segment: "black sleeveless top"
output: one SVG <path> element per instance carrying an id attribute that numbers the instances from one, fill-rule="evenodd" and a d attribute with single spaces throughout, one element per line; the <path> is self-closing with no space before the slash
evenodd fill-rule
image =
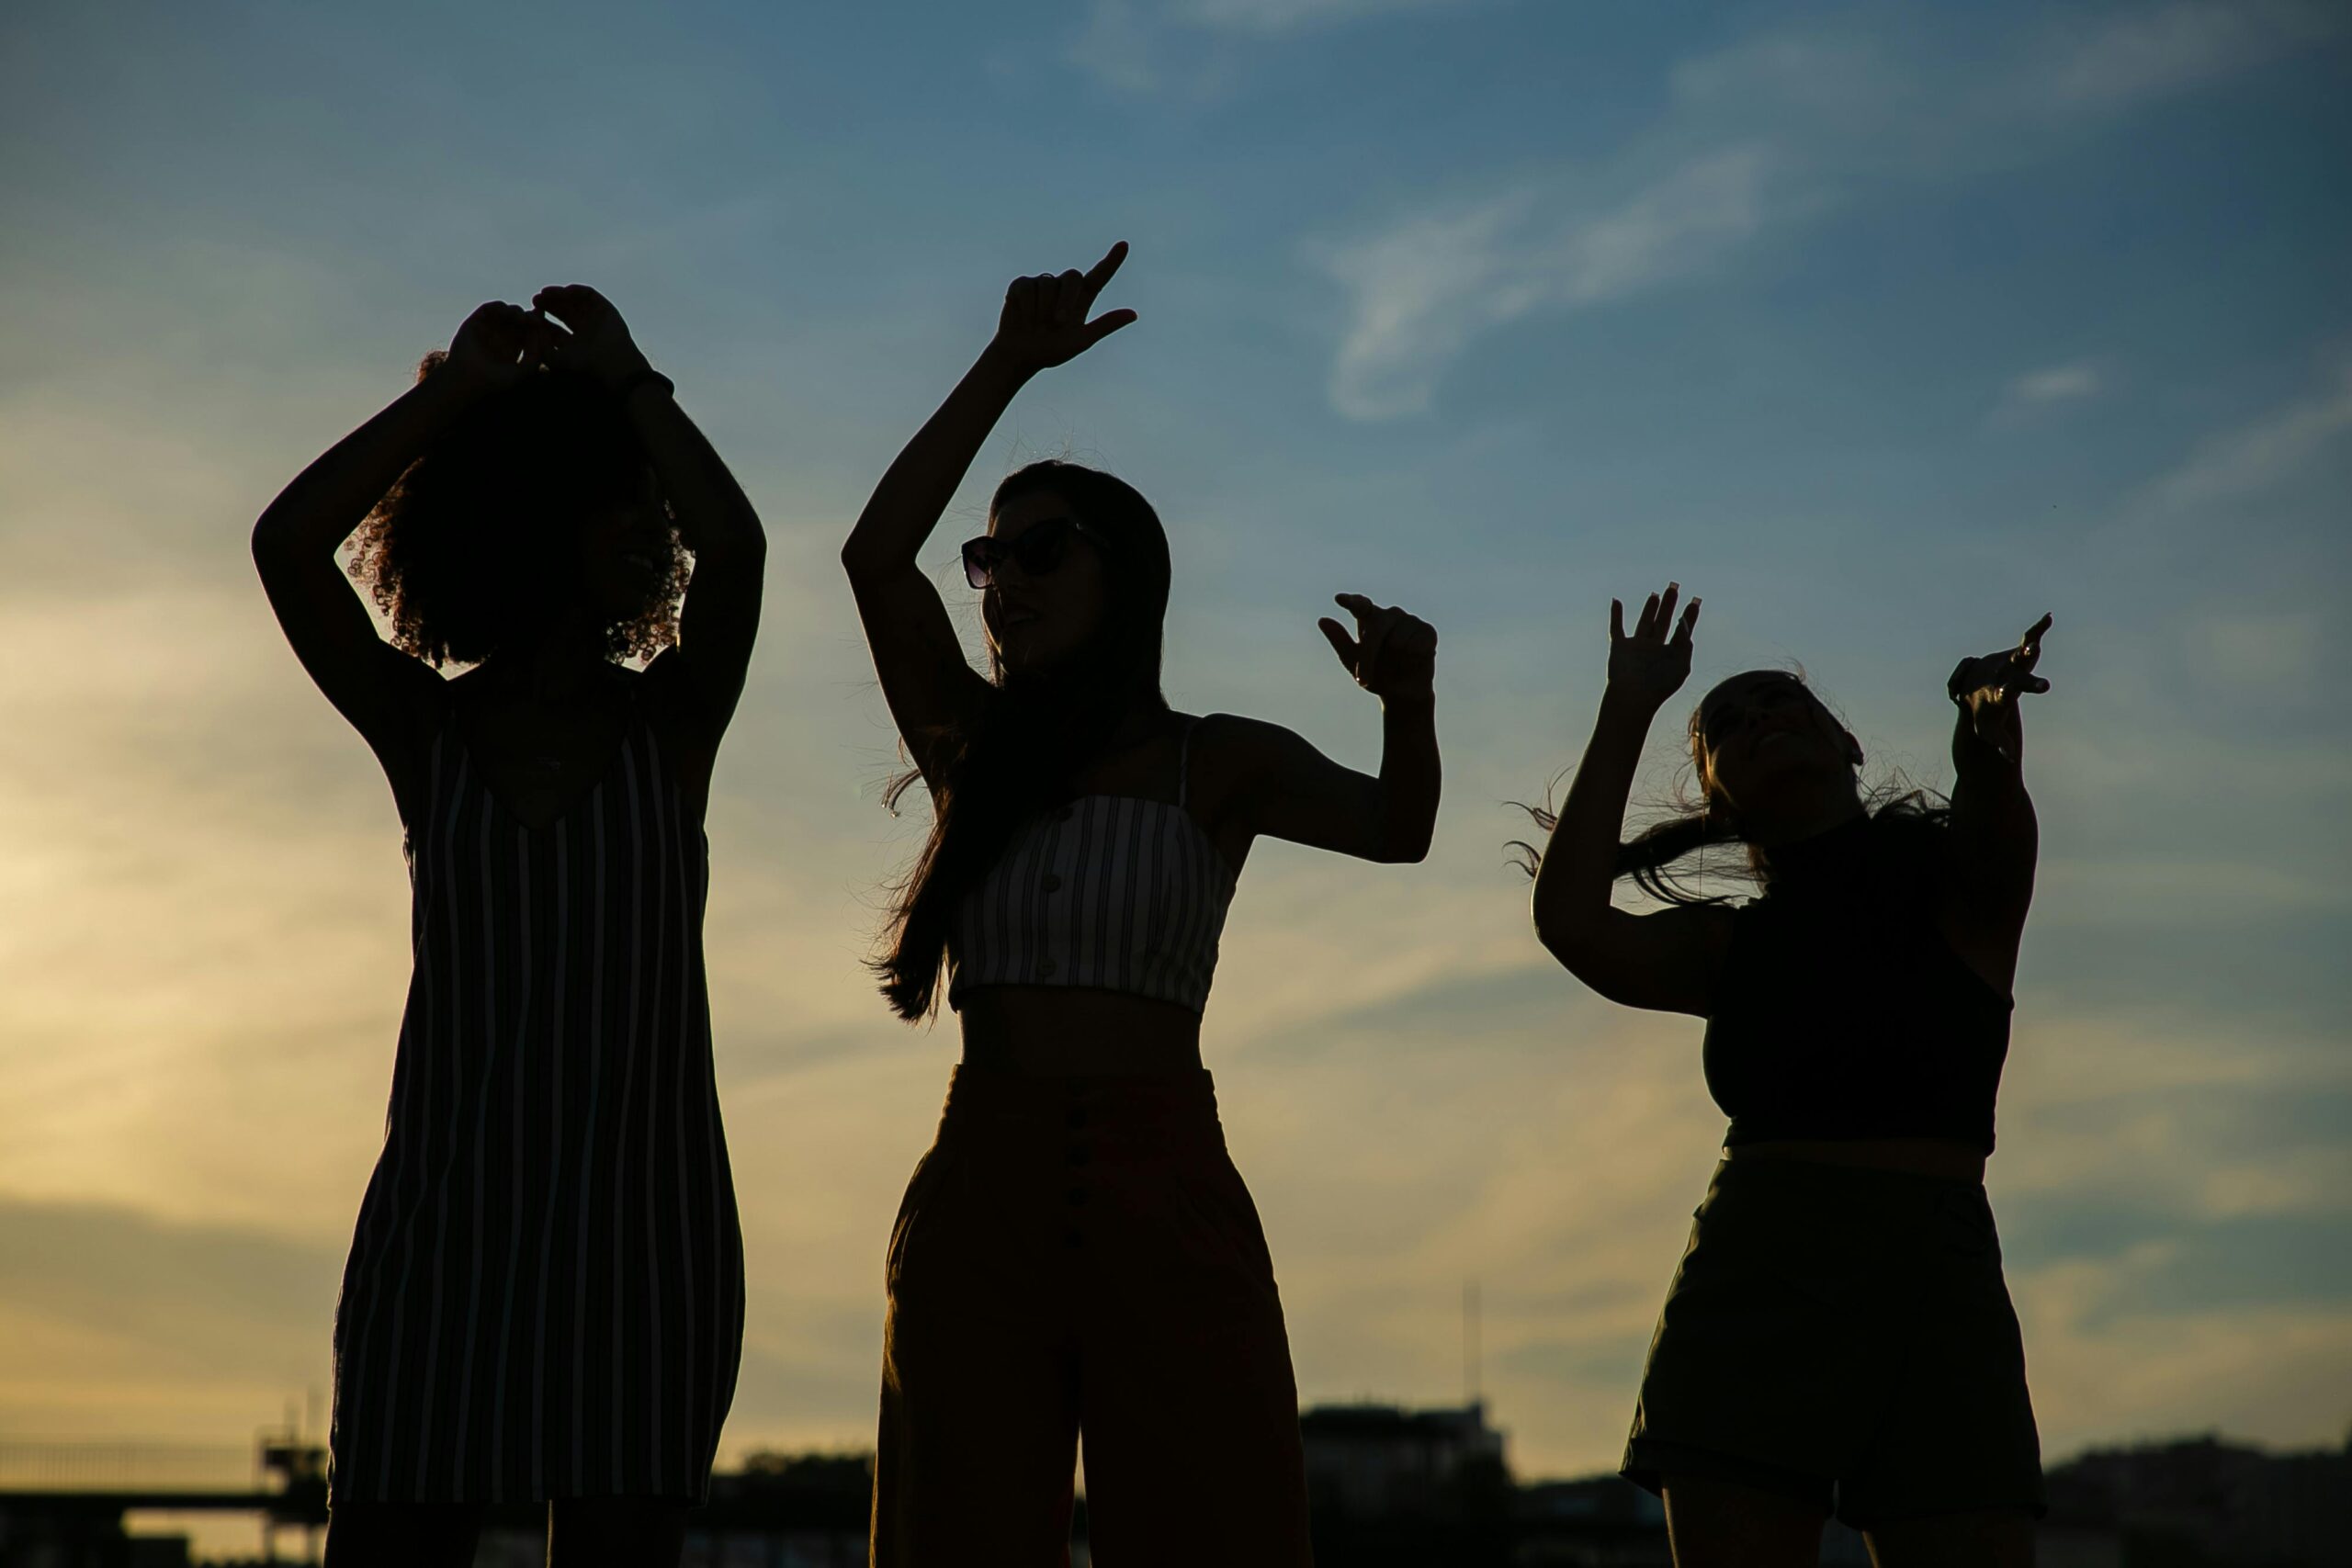
<path id="1" fill-rule="evenodd" d="M 2012 1004 L 1963 963 L 1937 928 L 1937 904 L 1946 873 L 1941 826 L 1902 814 L 1880 820 L 1862 817 L 1808 840 L 1776 850 L 1768 891 L 1739 908 L 1702 1051 L 1709 1092 L 1730 1119 L 1726 1145 L 1772 1139 L 1952 1138 L 1992 1151 L 1995 1141 L 1995 1100 L 2008 1044 Z"/>

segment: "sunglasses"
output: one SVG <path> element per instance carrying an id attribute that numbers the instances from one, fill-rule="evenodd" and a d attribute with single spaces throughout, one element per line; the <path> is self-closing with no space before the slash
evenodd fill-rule
<path id="1" fill-rule="evenodd" d="M 1010 539 L 986 535 L 967 541 L 960 549 L 967 581 L 975 590 L 984 590 L 992 584 L 997 569 L 1008 559 L 1018 563 L 1025 575 L 1034 578 L 1050 574 L 1063 563 L 1073 537 L 1083 536 L 1106 552 L 1110 546 L 1101 535 L 1069 517 L 1042 520 Z"/>

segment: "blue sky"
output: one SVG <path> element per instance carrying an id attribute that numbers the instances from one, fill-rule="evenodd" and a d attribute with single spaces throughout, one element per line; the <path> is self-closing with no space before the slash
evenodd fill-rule
<path id="1" fill-rule="evenodd" d="M 939 578 L 994 477 L 1028 456 L 1066 451 L 1117 469 L 1154 499 L 1175 537 L 1169 689 L 1180 705 L 1271 716 L 1367 765 L 1378 726 L 1312 626 L 1335 590 L 1404 603 L 1438 624 L 1449 797 L 1430 862 L 1405 871 L 1270 849 L 1244 881 L 1205 1036 L 1236 1152 L 1267 1216 L 1306 1397 L 1454 1395 L 1460 1282 L 1483 1282 L 1490 1392 L 1525 1470 L 1562 1473 L 1613 1461 L 1653 1314 L 1718 1136 L 1689 1024 L 1610 1010 L 1541 961 L 1501 850 L 1521 800 L 1572 761 L 1598 694 L 1607 602 L 1675 577 L 1707 599 L 1696 678 L 1801 660 L 1883 767 L 1943 783 L 1948 668 L 2056 612 L 2030 751 L 2045 844 L 1993 1179 L 2049 1447 L 2215 1426 L 2282 1443 L 2335 1439 L 2352 1419 L 2352 1069 L 2346 1066 L 2347 504 L 2352 490 L 2352 27 L 2325 4 L 1675 7 L 1504 0 L 1100 0 L 981 7 L 15 6 L 0 27 L 1 720 L 16 737 L 0 800 L 0 1430 L 233 1434 L 323 1379 L 336 1269 L 378 1138 L 404 967 L 405 894 L 386 790 L 276 638 L 243 552 L 249 520 L 292 471 L 386 400 L 475 302 L 579 278 L 605 288 L 742 476 L 772 529 L 768 622 L 714 804 L 713 1004 L 753 1279 L 747 1371 L 729 1443 L 858 1441 L 869 1435 L 888 1219 L 933 1115 L 954 1041 L 893 1026 L 858 971 L 883 881 L 913 842 L 876 804 L 892 748 L 833 554 L 874 477 L 985 339 L 1005 278 L 1135 246 L 1110 297 L 1141 321 L 1022 398 L 940 536 Z M 1673 782 L 1663 725 L 1645 794 Z"/>

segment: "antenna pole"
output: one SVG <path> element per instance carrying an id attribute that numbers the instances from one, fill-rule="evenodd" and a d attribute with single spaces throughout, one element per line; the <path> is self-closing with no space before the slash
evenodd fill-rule
<path id="1" fill-rule="evenodd" d="M 1476 1279 L 1464 1281 L 1463 1299 L 1463 1373 L 1466 1404 L 1475 1406 L 1482 1403 L 1480 1348 L 1480 1290 Z"/>

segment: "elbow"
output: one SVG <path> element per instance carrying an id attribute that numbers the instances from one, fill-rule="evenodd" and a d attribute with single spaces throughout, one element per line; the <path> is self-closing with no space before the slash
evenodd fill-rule
<path id="1" fill-rule="evenodd" d="M 1382 831 L 1377 841 L 1364 857 L 1375 864 L 1419 864 L 1426 861 L 1432 844 L 1434 822 L 1424 822 L 1410 826 L 1390 825 Z"/>
<path id="2" fill-rule="evenodd" d="M 1417 832 L 1391 836 L 1375 858 L 1380 863 L 1397 864 L 1419 864 L 1427 861 L 1434 834 L 1431 828 L 1424 827 Z"/>
<path id="3" fill-rule="evenodd" d="M 853 583 L 865 583 L 876 581 L 886 573 L 886 566 L 873 547 L 861 541 L 854 535 L 844 544 L 840 553 L 842 565 Z"/>
<path id="4" fill-rule="evenodd" d="M 1594 921 L 1538 907 L 1533 920 L 1537 941 L 1565 968 L 1581 979 L 1589 978 L 1587 972 L 1595 956 L 1599 925 Z"/>
<path id="5" fill-rule="evenodd" d="M 290 545 L 284 522 L 271 512 L 266 512 L 255 523 L 250 537 L 250 550 L 256 568 L 266 580 L 283 569 L 290 554 Z"/>

